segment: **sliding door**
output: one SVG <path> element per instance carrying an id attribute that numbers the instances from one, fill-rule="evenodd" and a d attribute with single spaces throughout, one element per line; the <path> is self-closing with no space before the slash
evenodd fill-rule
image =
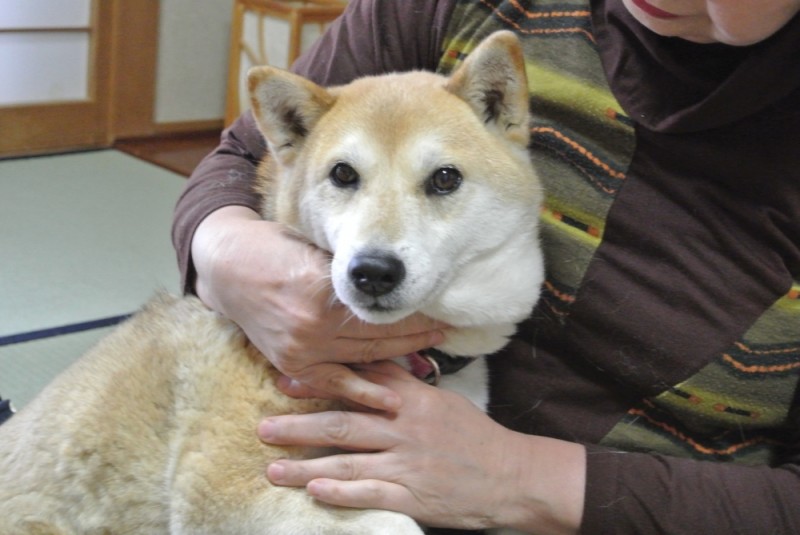
<path id="1" fill-rule="evenodd" d="M 109 103 L 112 20 L 111 13 L 113 1 L 105 0 L 2 0 L 0 11 L 0 128 L 0 157 L 5 156 L 103 146 L 109 142 Z"/>

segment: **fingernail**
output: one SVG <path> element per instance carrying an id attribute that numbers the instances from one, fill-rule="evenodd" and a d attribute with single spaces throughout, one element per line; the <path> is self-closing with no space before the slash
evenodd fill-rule
<path id="1" fill-rule="evenodd" d="M 300 390 L 300 386 L 301 386 L 299 382 L 287 376 L 282 375 L 278 378 L 277 385 L 280 391 L 286 395 L 293 396 L 296 392 Z"/>
<path id="2" fill-rule="evenodd" d="M 293 381 L 294 380 L 289 377 L 285 375 L 280 375 L 277 380 L 277 384 L 280 389 L 283 390 L 290 388 L 292 385 Z"/>
<path id="3" fill-rule="evenodd" d="M 277 463 L 273 463 L 268 466 L 267 471 L 267 475 L 268 479 L 274 483 L 278 483 L 284 479 L 286 472 L 286 468 L 281 464 Z"/>
<path id="4" fill-rule="evenodd" d="M 259 423 L 257 430 L 257 433 L 260 438 L 265 441 L 268 441 L 274 438 L 276 426 L 274 422 L 270 420 L 264 420 Z"/>
<path id="5" fill-rule="evenodd" d="M 445 338 L 445 335 L 443 331 L 438 330 L 432 332 L 430 345 L 435 346 L 444 342 Z"/>
<path id="6" fill-rule="evenodd" d="M 306 489 L 309 494 L 313 497 L 317 498 L 321 497 L 324 493 L 326 486 L 325 482 L 320 480 L 312 480 L 307 484 Z"/>

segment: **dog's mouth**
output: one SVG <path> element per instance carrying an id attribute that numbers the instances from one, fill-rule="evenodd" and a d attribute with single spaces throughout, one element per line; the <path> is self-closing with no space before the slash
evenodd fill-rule
<path id="1" fill-rule="evenodd" d="M 377 298 L 369 296 L 358 296 L 357 302 L 346 302 L 347 306 L 361 319 L 370 323 L 392 323 L 398 321 L 414 312 L 399 304 L 393 299 L 387 299 L 388 295 L 381 298 Z"/>
<path id="2" fill-rule="evenodd" d="M 395 311 L 397 309 L 393 306 L 390 306 L 379 302 L 376 300 L 371 304 L 369 304 L 363 307 L 371 313 L 390 313 Z"/>
<path id="3" fill-rule="evenodd" d="M 430 291 L 424 293 L 410 286 L 399 286 L 388 293 L 376 296 L 361 291 L 353 285 L 347 285 L 338 297 L 347 306 L 361 319 L 370 323 L 392 323 L 400 320 L 418 311 L 423 311 L 428 307 L 436 292 Z"/>

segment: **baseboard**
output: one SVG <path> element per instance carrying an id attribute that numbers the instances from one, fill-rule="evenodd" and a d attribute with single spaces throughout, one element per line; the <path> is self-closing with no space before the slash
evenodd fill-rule
<path id="1" fill-rule="evenodd" d="M 191 121 L 171 122 L 154 123 L 154 136 L 167 136 L 173 134 L 184 134 L 197 132 L 202 133 L 212 131 L 221 131 L 224 126 L 224 120 L 221 118 L 218 119 L 202 120 Z"/>

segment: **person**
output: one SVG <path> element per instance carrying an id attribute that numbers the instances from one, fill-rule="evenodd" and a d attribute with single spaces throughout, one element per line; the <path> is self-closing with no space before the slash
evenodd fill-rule
<path id="1" fill-rule="evenodd" d="M 501 28 L 515 31 L 523 42 L 531 89 L 531 156 L 545 185 L 546 201 L 541 217 L 547 276 L 540 302 L 506 349 L 489 357 L 492 399 L 487 416 L 456 395 L 425 384 L 383 360 L 437 344 L 448 328 L 420 315 L 389 326 L 360 325 L 314 284 L 327 275 L 327 256 L 257 216 L 259 200 L 250 188 L 254 167 L 266 148 L 247 112 L 223 134 L 220 146 L 198 166 L 177 206 L 173 234 L 186 289 L 239 324 L 269 360 L 285 374 L 279 386 L 290 395 L 340 397 L 349 400 L 350 411 L 272 417 L 259 425 L 259 437 L 268 443 L 337 446 L 346 452 L 313 460 L 274 462 L 265 474 L 276 485 L 303 486 L 318 500 L 343 506 L 384 508 L 404 512 L 426 525 L 464 530 L 506 526 L 537 534 L 800 533 L 800 149 L 800 68 L 800 0 L 577 0 L 559 4 L 537 0 L 351 0 L 345 13 L 292 69 L 320 84 L 341 84 L 360 76 L 418 68 L 447 73 L 486 35 Z"/>

